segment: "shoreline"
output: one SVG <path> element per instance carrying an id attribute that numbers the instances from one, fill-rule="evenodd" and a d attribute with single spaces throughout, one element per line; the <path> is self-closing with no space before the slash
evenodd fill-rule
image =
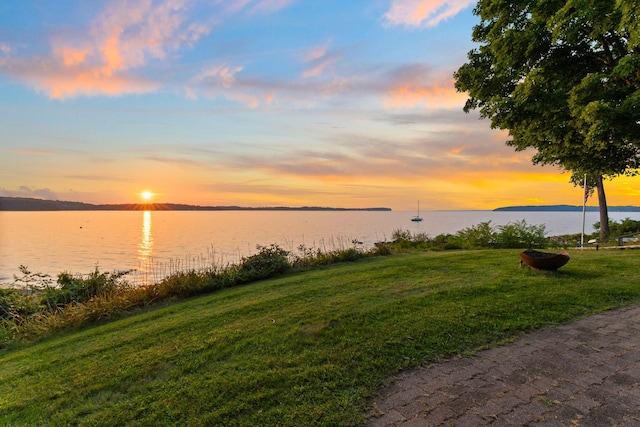
<path id="1" fill-rule="evenodd" d="M 277 206 L 263 207 L 221 206 L 205 206 L 170 203 L 139 203 L 117 204 L 94 204 L 79 202 L 10 197 L 0 197 L 0 211 L 392 211 L 392 208 L 381 207 L 359 208 L 344 208 L 313 206 L 289 207 L 281 207 Z"/>

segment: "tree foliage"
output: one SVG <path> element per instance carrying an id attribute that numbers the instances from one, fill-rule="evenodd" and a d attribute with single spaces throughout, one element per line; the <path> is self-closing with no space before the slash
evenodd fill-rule
<path id="1" fill-rule="evenodd" d="M 610 178 L 627 173 L 634 173 L 640 164 L 640 50 L 636 0 L 480 0 L 474 12 L 482 21 L 473 28 L 473 40 L 480 45 L 468 54 L 469 61 L 455 73 L 456 88 L 469 94 L 464 110 L 478 109 L 482 117 L 491 119 L 492 128 L 508 129 L 511 139 L 506 143 L 519 151 L 534 147 L 533 164 L 554 164 L 572 173 L 572 182 L 581 184 L 585 173 L 598 189 L 602 223 L 608 223 L 602 177 Z"/>

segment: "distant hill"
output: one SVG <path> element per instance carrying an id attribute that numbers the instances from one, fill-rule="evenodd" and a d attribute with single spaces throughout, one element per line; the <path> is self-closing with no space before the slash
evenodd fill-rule
<path id="1" fill-rule="evenodd" d="M 583 207 L 575 205 L 537 205 L 535 206 L 518 206 L 502 207 L 494 209 L 494 211 L 513 211 L 536 212 L 546 211 L 547 212 L 571 212 L 582 211 Z M 634 206 L 608 206 L 608 212 L 640 212 L 640 207 Z M 589 212 L 598 212 L 599 210 L 598 206 L 587 206 L 586 209 Z"/>
<path id="2" fill-rule="evenodd" d="M 91 210 L 114 211 L 147 210 L 152 210 L 157 211 L 161 210 L 190 211 L 218 211 L 241 210 L 261 211 L 272 210 L 285 211 L 289 210 L 296 211 L 391 211 L 391 209 L 382 207 L 366 208 L 342 208 L 320 207 L 263 207 L 255 208 L 251 207 L 229 206 L 205 206 L 165 203 L 135 204 L 91 204 L 79 202 L 46 200 L 30 198 L 6 197 L 0 197 L 0 211 L 86 211 Z"/>

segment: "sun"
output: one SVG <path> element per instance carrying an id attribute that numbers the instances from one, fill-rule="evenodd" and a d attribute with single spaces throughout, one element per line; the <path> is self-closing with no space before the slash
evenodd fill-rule
<path id="1" fill-rule="evenodd" d="M 150 201 L 153 198 L 154 194 L 153 192 L 147 190 L 140 193 L 141 198 L 146 201 Z"/>

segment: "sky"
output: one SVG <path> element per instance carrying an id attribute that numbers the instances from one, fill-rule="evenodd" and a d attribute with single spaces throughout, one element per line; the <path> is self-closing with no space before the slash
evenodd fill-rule
<path id="1" fill-rule="evenodd" d="M 431 209 L 491 209 L 509 205 L 582 204 L 582 190 L 569 183 L 569 175 L 555 167 L 531 165 L 532 151 L 516 152 L 505 144 L 507 132 L 491 129 L 489 121 L 461 111 L 467 95 L 456 92 L 452 75 L 466 60 L 467 52 L 474 48 L 470 34 L 478 19 L 472 12 L 475 2 L 466 0 L 225 0 L 24 0 L 0 2 L 0 195 L 101 203 L 140 203 L 145 190 L 153 202 L 224 206 L 275 206 L 386 207 L 398 210 Z M 606 183 L 608 205 L 638 204 L 640 178 L 621 177 Z"/>

